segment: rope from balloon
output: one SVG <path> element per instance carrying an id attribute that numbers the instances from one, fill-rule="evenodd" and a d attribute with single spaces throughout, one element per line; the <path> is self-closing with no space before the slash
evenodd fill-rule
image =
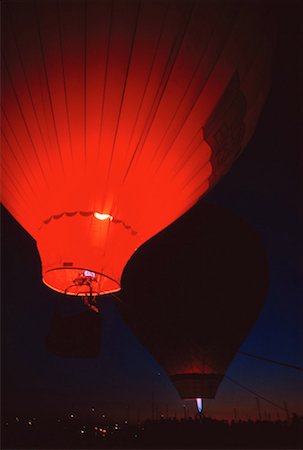
<path id="1" fill-rule="evenodd" d="M 73 280 L 73 284 L 69 285 L 65 290 L 65 294 L 67 294 L 68 290 L 74 287 L 84 286 L 88 286 L 89 288 L 89 292 L 83 291 L 85 292 L 79 292 L 75 295 L 79 296 L 82 296 L 84 305 L 89 309 L 97 313 L 99 313 L 99 308 L 95 305 L 97 305 L 96 300 L 97 296 L 93 291 L 92 283 L 94 280 L 93 276 L 83 274 L 79 274 L 79 276 Z"/>

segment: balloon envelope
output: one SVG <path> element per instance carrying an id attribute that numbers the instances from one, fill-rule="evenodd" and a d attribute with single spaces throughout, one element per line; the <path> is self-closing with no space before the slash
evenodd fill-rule
<path id="1" fill-rule="evenodd" d="M 3 2 L 2 75 L 2 202 L 9 211 L 36 240 L 42 263 L 43 282 L 57 291 L 73 295 L 100 294 L 119 290 L 121 275 L 126 262 L 141 244 L 171 223 L 190 208 L 228 170 L 251 136 L 268 92 L 270 76 L 272 37 L 271 24 L 272 10 L 268 2 L 164 1 L 49 1 L 36 2 L 11 0 Z"/>
<path id="2" fill-rule="evenodd" d="M 182 398 L 214 398 L 219 385 L 228 366 L 257 319 L 265 299 L 268 285 L 268 263 L 262 244 L 256 232 L 244 221 L 228 210 L 201 203 L 168 228 L 145 244 L 133 257 L 127 265 L 122 279 L 122 296 L 123 304 L 119 303 L 120 310 L 133 331 L 169 375 Z"/>

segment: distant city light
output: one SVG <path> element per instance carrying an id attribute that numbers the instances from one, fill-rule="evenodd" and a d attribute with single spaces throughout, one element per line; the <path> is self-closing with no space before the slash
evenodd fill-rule
<path id="1" fill-rule="evenodd" d="M 30 422 L 29 420 L 28 425 L 31 426 L 32 424 L 31 420 Z"/>
<path id="2" fill-rule="evenodd" d="M 84 434 L 84 430 L 80 430 L 80 433 L 83 434 Z"/>
<path id="3" fill-rule="evenodd" d="M 74 418 L 74 414 L 70 414 L 70 417 L 73 418 Z"/>
<path id="4" fill-rule="evenodd" d="M 107 219 L 112 220 L 113 220 L 113 217 L 112 216 L 108 214 L 95 212 L 94 215 L 95 219 L 96 217 L 97 219 L 102 221 Z"/>
<path id="5" fill-rule="evenodd" d="M 91 408 L 91 411 L 94 412 L 95 412 L 95 408 Z"/>
<path id="6" fill-rule="evenodd" d="M 19 418 L 17 417 L 14 419 L 18 422 L 19 422 Z"/>

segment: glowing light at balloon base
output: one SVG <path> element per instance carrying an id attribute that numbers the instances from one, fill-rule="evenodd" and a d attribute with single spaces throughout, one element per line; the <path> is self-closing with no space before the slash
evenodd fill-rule
<path id="1" fill-rule="evenodd" d="M 196 403 L 199 415 L 200 414 L 202 414 L 203 408 L 203 399 L 201 398 L 196 398 Z"/>
<path id="2" fill-rule="evenodd" d="M 120 290 L 120 281 L 123 269 L 128 260 L 141 243 L 139 235 L 129 227 L 125 226 L 122 221 L 115 220 L 110 216 L 101 218 L 96 216 L 96 212 L 78 213 L 71 216 L 64 214 L 57 218 L 53 217 L 41 226 L 37 239 L 37 244 L 41 259 L 43 280 L 46 285 L 59 292 L 69 295 L 83 296 L 104 294 Z"/>

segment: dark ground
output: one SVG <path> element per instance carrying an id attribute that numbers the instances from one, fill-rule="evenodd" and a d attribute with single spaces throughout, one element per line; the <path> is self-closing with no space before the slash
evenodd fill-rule
<path id="1" fill-rule="evenodd" d="M 290 421 L 234 421 L 230 422 L 203 417 L 178 420 L 169 418 L 156 421 L 147 420 L 139 424 L 130 424 L 125 421 L 121 423 L 109 423 L 104 420 L 84 425 L 74 418 L 56 419 L 45 421 L 40 419 L 12 418 L 3 423 L 3 432 L 2 449 L 19 449 L 23 448 L 32 449 L 40 448 L 57 449 L 61 448 L 78 449 L 155 448 L 167 448 L 218 449 L 223 447 L 227 449 L 254 449 L 258 448 L 267 449 L 302 449 L 303 443 L 303 417 L 294 416 Z"/>

